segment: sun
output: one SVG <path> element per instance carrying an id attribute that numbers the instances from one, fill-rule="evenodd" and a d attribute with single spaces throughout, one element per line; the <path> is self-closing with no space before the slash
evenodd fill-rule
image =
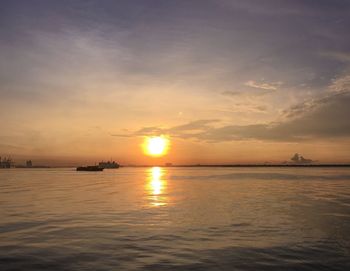
<path id="1" fill-rule="evenodd" d="M 149 137 L 145 138 L 145 140 L 143 144 L 143 149 L 145 154 L 151 156 L 159 157 L 160 156 L 164 156 L 167 152 L 169 145 L 169 141 L 166 137 L 162 136 L 156 136 L 152 137 Z"/>

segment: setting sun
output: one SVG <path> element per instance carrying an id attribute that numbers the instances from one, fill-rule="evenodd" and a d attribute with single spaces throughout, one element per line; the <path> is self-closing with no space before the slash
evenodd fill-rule
<path id="1" fill-rule="evenodd" d="M 162 156 L 166 154 L 168 149 L 169 144 L 169 140 L 166 138 L 162 136 L 156 136 L 154 137 L 147 137 L 144 142 L 143 145 L 144 153 L 151 156 Z"/>

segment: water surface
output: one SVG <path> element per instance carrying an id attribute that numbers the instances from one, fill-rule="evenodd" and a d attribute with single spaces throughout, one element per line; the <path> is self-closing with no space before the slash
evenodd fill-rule
<path id="1" fill-rule="evenodd" d="M 347 270 L 350 266 L 350 168 L 272 168 L 123 168 L 98 172 L 77 172 L 72 169 L 20 169 L 0 170 L 0 270 L 302 270 Z"/>

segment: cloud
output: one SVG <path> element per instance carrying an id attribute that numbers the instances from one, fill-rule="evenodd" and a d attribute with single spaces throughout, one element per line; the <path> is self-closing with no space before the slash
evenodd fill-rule
<path id="1" fill-rule="evenodd" d="M 340 77 L 333 80 L 332 83 L 329 88 L 330 88 L 331 91 L 338 92 L 345 91 L 349 89 L 350 89 L 350 75 L 347 75 Z"/>
<path id="2" fill-rule="evenodd" d="M 282 119 L 289 119 L 297 118 L 308 112 L 309 112 L 318 106 L 319 102 L 317 99 L 316 101 L 312 99 L 310 100 L 309 100 L 293 106 L 285 110 L 283 110 L 281 115 Z"/>
<path id="3" fill-rule="evenodd" d="M 294 141 L 309 140 L 319 138 L 328 138 L 350 137 L 350 122 L 347 120 L 350 115 L 350 91 L 345 91 L 337 93 L 333 93 L 321 98 L 306 102 L 291 108 L 290 110 L 284 112 L 285 118 L 282 122 L 273 122 L 265 124 L 243 125 L 244 126 L 233 125 L 217 128 L 209 129 L 200 135 L 200 139 L 208 141 L 246 140 L 249 139 L 279 141 Z"/>
<path id="4" fill-rule="evenodd" d="M 341 62 L 350 62 L 350 54 L 349 52 L 337 51 L 326 51 L 319 54 L 322 56 L 329 57 L 329 58 L 337 60 Z"/>
<path id="5" fill-rule="evenodd" d="M 155 126 L 149 127 L 144 127 L 136 131 L 129 134 L 112 134 L 112 136 L 124 137 L 145 136 L 152 136 L 164 134 L 169 134 L 174 137 L 178 137 L 185 138 L 195 137 L 207 130 L 212 128 L 211 124 L 218 122 L 220 121 L 216 119 L 209 119 L 207 120 L 199 120 L 176 126 L 169 128 L 163 128 Z"/>
<path id="6" fill-rule="evenodd" d="M 210 119 L 208 120 L 199 120 L 195 121 L 182 125 L 176 126 L 168 130 L 169 132 L 173 132 L 177 133 L 182 132 L 192 132 L 204 130 L 209 128 L 210 126 L 208 125 L 219 121 L 220 120 L 215 119 Z"/>
<path id="7" fill-rule="evenodd" d="M 264 82 L 260 83 L 252 80 L 250 80 L 246 82 L 245 81 L 244 85 L 255 88 L 267 90 L 277 90 L 283 83 L 279 81 L 279 82 L 266 83 Z"/>
<path id="8" fill-rule="evenodd" d="M 259 104 L 252 102 L 246 102 L 244 103 L 236 103 L 231 106 L 231 112 L 240 113 L 266 113 L 268 109 L 268 106 L 264 104 Z"/>
<path id="9" fill-rule="evenodd" d="M 260 140 L 284 142 L 293 142 L 306 140 L 340 138 L 350 138 L 350 122 L 347 120 L 350 115 L 350 91 L 342 91 L 344 92 L 332 93 L 321 98 L 308 101 L 295 106 L 283 112 L 283 121 L 248 125 L 230 125 L 219 127 L 212 125 L 220 122 L 217 120 L 200 120 L 166 129 L 162 129 L 158 127 L 146 127 L 128 135 L 135 136 L 165 133 L 175 137 L 195 139 L 210 142 L 217 142 L 237 140 Z"/>
<path id="10" fill-rule="evenodd" d="M 231 97 L 250 98 L 254 98 L 259 97 L 270 93 L 273 91 L 269 90 L 257 89 L 255 87 L 255 89 L 247 91 L 248 90 L 242 91 L 225 91 L 220 94 Z"/>

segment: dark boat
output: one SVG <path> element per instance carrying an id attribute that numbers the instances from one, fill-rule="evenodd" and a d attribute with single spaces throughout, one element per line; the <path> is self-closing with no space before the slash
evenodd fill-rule
<path id="1" fill-rule="evenodd" d="M 101 161 L 100 163 L 99 161 L 99 166 L 100 168 L 109 169 L 116 169 L 120 167 L 120 165 L 114 161 L 106 161 L 108 162 Z"/>
<path id="2" fill-rule="evenodd" d="M 102 168 L 98 166 L 89 166 L 83 167 L 85 166 L 79 166 L 81 167 L 77 167 L 76 170 L 79 171 L 103 171 L 103 168 Z"/>

